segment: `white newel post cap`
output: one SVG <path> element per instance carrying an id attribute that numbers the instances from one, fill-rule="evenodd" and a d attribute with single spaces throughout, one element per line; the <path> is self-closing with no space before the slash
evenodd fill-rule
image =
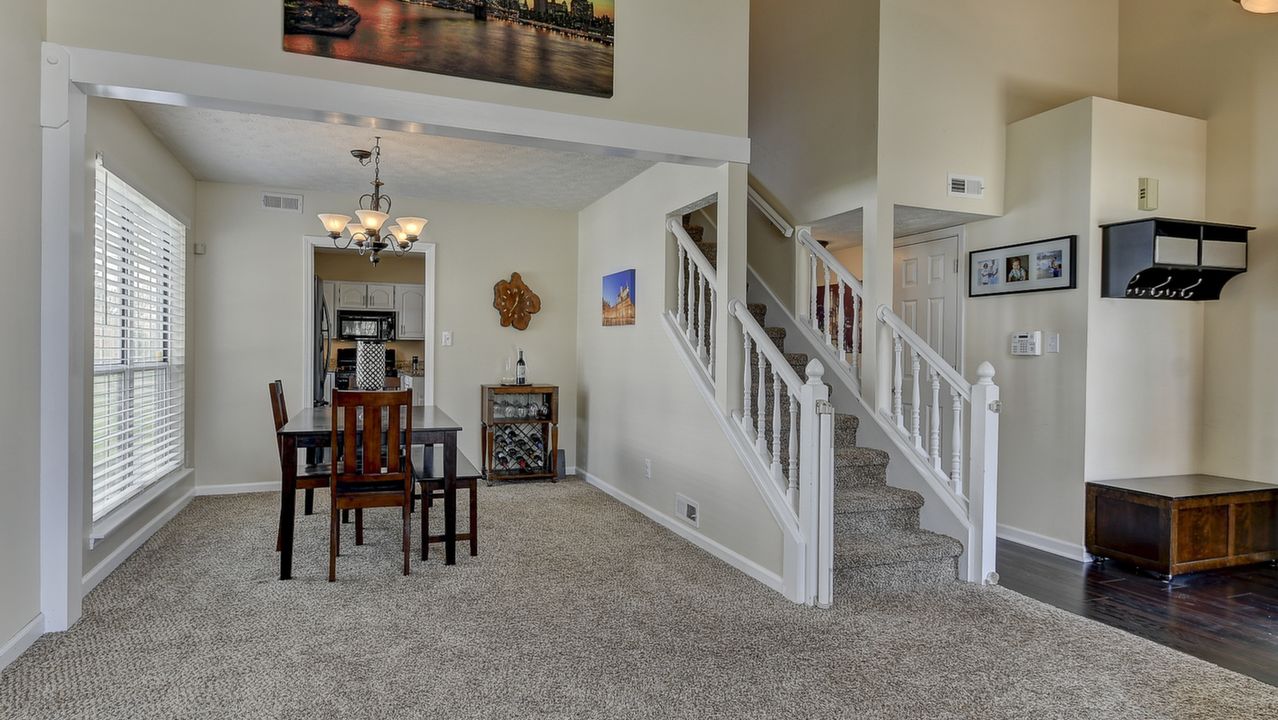
<path id="1" fill-rule="evenodd" d="M 992 380 L 995 374 L 995 370 L 992 364 L 988 361 L 984 361 L 978 366 L 977 373 L 978 380 L 976 384 L 985 385 L 993 385 Z"/>
<path id="2" fill-rule="evenodd" d="M 825 370 L 822 364 L 814 358 L 809 361 L 805 368 L 807 379 L 807 384 L 813 384 L 817 385 L 824 384 L 822 380 Z"/>

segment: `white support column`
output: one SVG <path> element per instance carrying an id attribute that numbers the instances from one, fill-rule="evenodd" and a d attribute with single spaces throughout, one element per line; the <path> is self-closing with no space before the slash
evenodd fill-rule
<path id="1" fill-rule="evenodd" d="M 715 351 L 713 374 L 716 400 L 723 412 L 728 413 L 735 409 L 735 403 L 742 395 L 742 388 L 736 384 L 742 376 L 741 364 L 748 360 L 737 352 L 742 347 L 741 326 L 730 318 L 729 306 L 735 298 L 746 303 L 748 174 L 747 165 L 739 163 L 726 163 L 718 168 L 722 178 L 718 195 L 716 277 L 712 278 L 714 303 L 712 307 L 716 346 L 720 351 Z"/>
<path id="2" fill-rule="evenodd" d="M 972 410 L 969 461 L 969 518 L 975 537 L 969 552 L 969 578 L 986 583 L 997 583 L 996 561 L 998 451 L 999 415 L 1001 408 L 999 387 L 993 383 L 994 367 L 988 362 L 982 362 L 977 371 L 978 381 L 972 386 L 971 397 Z"/>
<path id="3" fill-rule="evenodd" d="M 46 43 L 42 48 L 41 124 L 43 157 L 41 219 L 40 364 L 40 603 L 46 631 L 66 631 L 80 618 L 82 605 L 82 558 L 86 520 L 86 449 L 91 439 L 85 420 L 87 391 L 87 287 L 90 283 L 91 247 L 86 235 L 86 155 L 87 97 L 70 82 L 70 58 L 64 48 Z"/>
<path id="4" fill-rule="evenodd" d="M 868 200 L 863 209 L 863 278 L 864 300 L 862 311 L 865 321 L 865 329 L 862 339 L 863 346 L 861 375 L 863 396 L 871 408 L 881 413 L 890 410 L 891 399 L 892 335 L 886 325 L 878 321 L 878 308 L 883 305 L 893 309 L 894 233 L 894 209 L 892 203 L 877 195 Z"/>

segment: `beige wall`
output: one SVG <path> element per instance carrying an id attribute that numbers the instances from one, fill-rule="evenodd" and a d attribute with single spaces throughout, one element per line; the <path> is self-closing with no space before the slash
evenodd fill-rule
<path id="1" fill-rule="evenodd" d="M 86 134 L 87 200 L 85 237 L 92 241 L 94 221 L 94 157 L 100 153 L 111 171 L 187 225 L 188 265 L 187 308 L 187 378 L 199 371 L 200 354 L 194 341 L 198 326 L 193 323 L 190 298 L 194 295 L 191 246 L 194 242 L 195 182 L 191 175 L 122 102 L 89 97 Z M 194 487 L 194 479 L 187 478 L 154 499 L 90 550 L 85 544 L 82 570 L 86 575 L 148 523 Z M 194 466 L 194 429 L 191 422 L 193 408 L 191 386 L 187 383 L 187 467 Z M 91 482 L 86 482 L 84 500 L 84 538 L 88 539 L 91 526 L 92 491 Z M 85 480 L 92 478 L 92 449 L 85 452 Z M 92 293 L 86 293 L 86 316 L 92 318 Z M 86 422 L 86 447 L 91 448 L 92 425 Z M 92 378 L 89 374 L 83 391 L 92 398 Z M 83 272 L 87 283 L 91 276 L 92 267 L 84 267 Z M 91 368 L 91 355 L 84 361 Z M 86 348 L 92 352 L 91 340 Z M 92 254 L 85 257 L 92 263 Z"/>
<path id="2" fill-rule="evenodd" d="M 659 164 L 585 209 L 579 215 L 578 333 L 579 415 L 583 420 L 578 430 L 579 467 L 669 517 L 675 518 L 675 492 L 680 492 L 700 503 L 700 533 L 776 573 L 781 574 L 782 534 L 705 400 L 699 394 L 661 320 L 674 276 L 673 245 L 662 222 L 668 213 L 706 197 L 727 192 L 726 170 Z M 637 323 L 633 326 L 602 328 L 600 317 L 601 280 L 604 275 L 631 268 L 636 270 Z M 652 459 L 652 479 L 644 478 L 644 458 Z"/>
<path id="3" fill-rule="evenodd" d="M 282 4 L 273 0 L 98 0 L 49 0 L 48 7 L 49 41 L 68 45 L 240 67 L 679 128 L 745 136 L 747 107 L 748 15 L 741 0 L 617 0 L 614 98 L 603 99 L 283 52 L 282 47 Z"/>
<path id="4" fill-rule="evenodd" d="M 39 614 L 39 418 L 40 324 L 33 310 L 40 297 L 40 244 L 32 240 L 39 237 L 41 134 L 39 123 L 39 45 L 44 32 L 44 1 L 18 3 L 9 8 L 0 30 L 0 67 L 4 67 L 6 100 L 0 110 L 0 137 L 5 138 L 6 161 L 0 165 L 0 205 L 6 218 L 27 218 L 20 232 L 6 233 L 0 242 L 5 258 L 0 264 L 0 295 L 9 311 L 0 315 L 0 337 L 5 338 L 5 352 L 0 364 L 0 455 L 5 460 L 0 479 L 0 578 L 0 647 Z"/>
<path id="5" fill-rule="evenodd" d="M 1006 124 L 1087 96 L 1117 96 L 1118 10 L 1114 0 L 946 0 L 890 0 L 882 2 L 879 71 L 879 183 L 882 191 L 895 204 L 996 215 L 1004 212 L 1004 137 Z M 978 200 L 947 196 L 947 172 L 985 177 L 986 197 Z"/>
<path id="6" fill-rule="evenodd" d="M 1278 103 L 1278 15 L 1261 16 L 1244 12 L 1232 3 L 1205 3 L 1194 0 L 1121 0 L 1123 42 L 1120 69 L 1120 91 L 1123 99 L 1207 119 L 1207 216 L 1209 220 L 1259 226 L 1249 239 L 1249 271 L 1226 284 L 1220 301 L 1204 303 L 1202 471 L 1259 481 L 1274 482 L 1278 456 L 1278 378 L 1272 370 L 1278 354 L 1278 336 L 1273 329 L 1278 314 L 1278 140 L 1273 131 Z"/>
<path id="7" fill-rule="evenodd" d="M 192 301 L 202 364 L 194 378 L 197 478 L 200 486 L 275 481 L 279 476 L 265 388 L 267 381 L 282 378 L 292 411 L 306 406 L 304 377 L 309 329 L 303 326 L 303 236 L 323 234 L 313 210 L 351 207 L 354 195 L 304 192 L 306 213 L 294 214 L 260 210 L 260 188 L 200 182 L 197 194 L 197 230 L 208 254 L 194 258 L 196 292 Z M 459 450 L 479 463 L 479 385 L 499 380 L 506 359 L 517 346 L 525 348 L 531 380 L 560 385 L 563 408 L 576 406 L 576 215 L 565 212 L 450 203 L 396 197 L 397 207 L 419 207 L 431 222 L 424 239 L 437 244 L 436 331 L 452 330 L 455 345 L 437 350 L 436 402 L 463 425 Z M 543 302 L 528 331 L 502 328 L 492 304 L 492 284 L 518 270 Z M 574 463 L 575 416 L 570 412 L 561 416 L 560 440 L 570 465 Z"/>
<path id="8" fill-rule="evenodd" d="M 792 222 L 809 223 L 859 206 L 874 192 L 878 96 L 879 0 L 810 0 L 798 6 L 784 0 L 750 0 L 750 33 L 749 126 L 752 143 L 751 173 L 754 185 Z"/>
<path id="9" fill-rule="evenodd" d="M 973 369 L 986 360 L 994 365 L 1003 405 L 1000 417 L 998 523 L 1081 545 L 1083 528 L 1083 506 L 1085 395 L 1079 390 L 1087 380 L 1087 299 L 1091 284 L 1087 272 L 1079 272 L 1078 289 L 1011 296 L 968 298 L 965 309 L 965 367 Z M 1007 186 L 1006 215 L 966 226 L 966 244 L 971 251 L 1064 235 L 1079 235 L 1079 268 L 1086 268 L 1091 254 L 1087 239 L 1090 235 L 1091 102 L 1086 100 L 1012 124 L 1007 129 Z M 1034 358 L 1012 358 L 1007 348 L 1010 333 L 1035 329 L 1061 333 L 1062 352 Z"/>
<path id="10" fill-rule="evenodd" d="M 1203 324 L 1205 303 L 1101 299 L 1099 292 L 1101 265 L 1101 224 L 1152 216 L 1199 219 L 1205 214 L 1206 122 L 1188 117 L 1100 99 L 1093 102 L 1093 126 L 1091 200 L 1092 206 L 1090 269 L 1093 291 L 1089 293 L 1087 363 L 1086 480 L 1167 475 L 1201 472 L 1201 442 L 1203 407 Z M 1160 208 L 1145 213 L 1137 209 L 1137 178 L 1152 177 L 1160 179 Z"/>

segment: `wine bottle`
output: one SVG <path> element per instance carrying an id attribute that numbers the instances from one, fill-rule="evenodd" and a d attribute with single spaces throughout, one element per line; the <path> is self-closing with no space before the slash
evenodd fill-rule
<path id="1" fill-rule="evenodd" d="M 523 354 L 523 350 L 521 348 L 518 352 L 518 359 L 516 365 L 516 385 L 524 385 L 527 383 L 526 372 L 526 365 Z"/>

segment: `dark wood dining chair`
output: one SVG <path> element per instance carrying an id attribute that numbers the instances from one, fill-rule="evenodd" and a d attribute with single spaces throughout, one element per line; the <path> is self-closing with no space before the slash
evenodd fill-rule
<path id="1" fill-rule="evenodd" d="M 429 544 L 445 542 L 446 538 L 444 534 L 431 535 L 429 531 L 429 512 L 434 500 L 444 500 L 444 477 L 434 477 L 432 457 L 434 446 L 413 449 L 413 470 L 420 493 L 417 497 L 421 498 L 421 556 L 423 560 L 428 559 Z M 456 454 L 456 480 L 455 487 L 458 492 L 465 490 L 469 492 L 469 527 L 467 533 L 457 533 L 456 540 L 469 540 L 470 556 L 476 556 L 478 551 L 478 522 L 477 487 L 482 475 L 460 452 Z"/>
<path id="2" fill-rule="evenodd" d="M 307 516 L 313 513 L 313 500 L 314 490 L 318 488 L 327 488 L 329 484 L 330 466 L 322 464 L 309 464 L 297 473 L 297 489 L 304 489 L 304 512 Z M 268 388 L 275 430 L 277 434 L 277 446 L 282 465 L 283 459 L 283 449 L 278 434 L 288 421 L 289 417 L 282 382 L 278 379 L 268 384 Z M 280 548 L 280 533 L 277 533 L 277 552 Z"/>
<path id="3" fill-rule="evenodd" d="M 401 507 L 402 513 L 403 575 L 410 575 L 410 513 L 413 500 L 413 478 L 410 451 L 412 434 L 411 391 L 335 391 L 332 395 L 332 447 L 341 449 L 331 466 L 330 483 L 330 545 L 329 582 L 336 580 L 336 562 L 340 549 L 340 510 L 356 509 L 356 544 L 362 544 L 362 509 L 381 507 Z M 361 438 L 356 438 L 361 416 L 363 429 Z"/>

